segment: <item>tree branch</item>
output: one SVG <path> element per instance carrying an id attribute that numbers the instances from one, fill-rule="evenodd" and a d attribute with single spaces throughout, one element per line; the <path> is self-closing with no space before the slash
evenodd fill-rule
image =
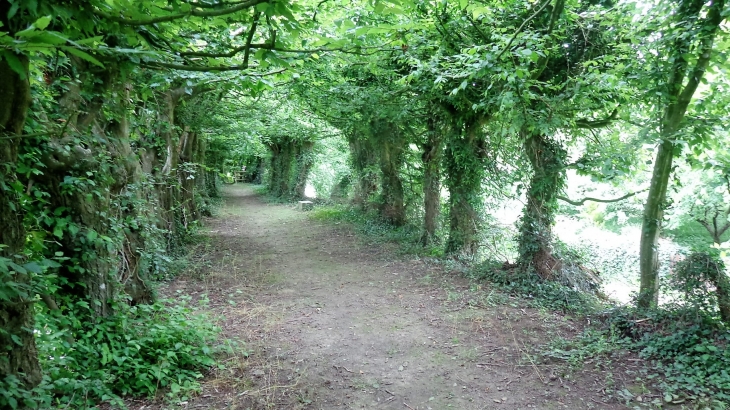
<path id="1" fill-rule="evenodd" d="M 618 198 L 610 199 L 602 199 L 598 198 L 586 197 L 578 201 L 574 201 L 562 196 L 557 196 L 557 199 L 561 200 L 575 206 L 580 206 L 589 201 L 593 202 L 608 203 L 619 202 L 628 198 L 636 195 L 643 192 L 648 191 L 649 188 L 627 194 Z"/>
<path id="2" fill-rule="evenodd" d="M 256 5 L 269 2 L 269 0 L 249 0 L 234 6 L 221 9 L 211 9 L 207 10 L 191 9 L 190 11 L 152 18 L 140 19 L 127 19 L 123 17 L 116 16 L 97 9 L 92 11 L 94 14 L 105 19 L 125 25 L 132 26 L 148 25 L 172 21 L 185 18 L 190 16 L 199 17 L 216 17 L 235 13 L 256 6 Z"/>
<path id="3" fill-rule="evenodd" d="M 367 47 L 358 47 L 358 49 L 362 49 L 379 48 L 376 50 L 368 53 L 349 50 L 345 47 L 332 48 L 298 49 L 293 49 L 278 47 L 269 43 L 251 43 L 249 49 L 264 49 L 274 51 L 289 53 L 309 53 L 332 52 L 340 52 L 348 54 L 352 54 L 365 56 L 372 55 L 381 51 L 390 51 L 393 49 L 380 49 L 381 46 Z M 227 58 L 232 57 L 248 49 L 245 45 L 243 46 L 236 47 L 227 52 L 216 53 L 197 51 L 190 51 L 172 52 L 182 56 L 216 58 Z"/>
<path id="4" fill-rule="evenodd" d="M 245 51 L 242 65 L 248 67 L 249 61 L 250 52 L 252 40 L 255 34 L 256 29 L 258 25 L 259 18 L 261 13 L 257 12 L 254 16 L 251 28 L 248 34 L 246 40 L 246 44 L 242 47 Z"/>
<path id="5" fill-rule="evenodd" d="M 242 1 L 222 2 L 210 2 L 198 1 L 194 2 L 188 1 L 184 1 L 185 3 L 193 5 L 199 8 L 205 8 L 210 9 L 223 6 L 225 7 L 238 5 L 248 0 L 240 0 Z"/>
<path id="6" fill-rule="evenodd" d="M 601 120 L 592 120 L 580 119 L 575 121 L 576 127 L 584 129 L 593 129 L 602 128 L 607 126 L 617 119 L 618 113 L 618 107 L 606 118 Z"/>
<path id="7" fill-rule="evenodd" d="M 534 14 L 529 17 L 519 26 L 517 30 L 513 35 L 505 47 L 497 56 L 495 60 L 499 60 L 502 55 L 508 50 L 513 42 L 525 26 L 529 22 L 533 19 L 546 7 L 550 4 L 552 0 L 547 0 Z"/>
<path id="8" fill-rule="evenodd" d="M 722 12 L 725 0 L 713 0 L 706 18 L 707 23 L 702 29 L 707 31 L 701 41 L 698 59 L 685 87 L 680 94 L 677 100 L 677 110 L 683 114 L 686 110 L 710 62 L 712 51 L 715 36 L 723 19 Z"/>
<path id="9" fill-rule="evenodd" d="M 239 71 L 243 71 L 251 68 L 246 65 L 220 66 L 193 66 L 178 64 L 153 61 L 151 62 L 144 62 L 140 63 L 140 66 L 154 69 L 161 68 L 165 68 L 182 71 L 203 72 L 216 72 Z M 281 69 L 262 74 L 256 73 L 250 73 L 246 75 L 254 77 L 262 77 L 279 73 L 286 71 L 286 67 Z"/>
<path id="10" fill-rule="evenodd" d="M 551 34 L 557 20 L 562 13 L 565 7 L 565 0 L 556 0 L 556 4 L 551 13 L 550 20 L 547 31 L 546 32 L 546 36 Z M 549 57 L 547 53 L 539 58 L 537 64 L 537 68 L 531 77 L 533 80 L 537 80 L 542 74 L 547 67 L 549 61 Z"/>

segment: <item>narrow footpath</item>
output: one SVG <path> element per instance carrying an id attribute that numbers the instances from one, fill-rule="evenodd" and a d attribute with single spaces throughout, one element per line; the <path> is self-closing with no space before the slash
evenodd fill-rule
<path id="1" fill-rule="evenodd" d="M 444 265 L 399 253 L 385 244 L 368 244 L 349 227 L 315 220 L 292 205 L 266 204 L 249 185 L 226 186 L 225 203 L 218 215 L 205 222 L 206 241 L 194 250 L 186 273 L 162 290 L 167 295 L 188 294 L 196 301 L 207 296 L 213 316 L 219 318 L 224 338 L 231 340 L 231 353 L 222 360 L 226 369 L 216 369 L 206 376 L 201 394 L 174 405 L 147 405 L 144 409 L 161 408 L 259 409 L 527 409 L 626 409 L 613 393 L 631 386 L 631 369 L 621 371 L 589 361 L 583 370 L 569 371 L 564 363 L 545 363 L 534 349 L 561 335 L 574 335 L 580 326 L 560 314 L 521 307 L 519 301 L 445 271 Z"/>

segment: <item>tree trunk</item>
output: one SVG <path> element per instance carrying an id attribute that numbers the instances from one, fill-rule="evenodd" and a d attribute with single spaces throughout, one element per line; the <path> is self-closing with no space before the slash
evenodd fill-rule
<path id="1" fill-rule="evenodd" d="M 179 199 L 177 207 L 182 224 L 186 227 L 192 222 L 200 219 L 195 196 L 195 191 L 197 174 L 199 170 L 195 155 L 195 148 L 197 144 L 198 135 L 186 127 L 179 139 L 178 149 L 179 155 L 179 162 L 177 167 L 178 183 L 180 188 Z"/>
<path id="2" fill-rule="evenodd" d="M 299 155 L 297 157 L 297 171 L 296 184 L 294 190 L 294 196 L 298 199 L 304 199 L 306 196 L 305 192 L 307 183 L 314 161 L 313 162 L 312 150 L 314 143 L 310 141 L 306 141 L 301 143 Z"/>
<path id="3" fill-rule="evenodd" d="M 690 36 L 676 36 L 671 45 L 669 60 L 671 65 L 670 76 L 667 80 L 666 106 L 661 119 L 660 128 L 661 141 L 656 157 L 647 201 L 644 209 L 640 247 L 640 267 L 641 281 L 637 306 L 641 309 L 648 309 L 658 304 L 658 241 L 660 234 L 668 184 L 672 171 L 672 165 L 675 147 L 674 141 L 678 136 L 687 109 L 697 88 L 704 76 L 713 54 L 714 39 L 724 18 L 723 13 L 726 0 L 717 0 L 709 3 L 709 10 L 703 15 L 702 10 L 707 3 L 685 0 L 680 3 L 675 15 L 676 23 L 683 25 L 686 31 L 696 33 Z M 687 53 L 695 53 L 697 58 L 694 67 L 689 67 Z M 697 47 L 692 46 L 697 40 Z"/>
<path id="4" fill-rule="evenodd" d="M 659 146 L 656 157 L 649 191 L 643 215 L 640 245 L 640 267 L 641 277 L 639 297 L 637 301 L 640 308 L 645 309 L 656 305 L 658 301 L 658 290 L 659 286 L 658 277 L 659 266 L 658 255 L 658 243 L 665 204 L 666 194 L 672 169 L 674 145 L 671 140 L 666 139 Z"/>
<path id="5" fill-rule="evenodd" d="M 49 194 L 47 208 L 58 216 L 67 218 L 75 229 L 59 229 L 57 234 L 54 226 L 47 227 L 56 234 L 55 247 L 49 244 L 49 250 L 59 251 L 70 260 L 59 268 L 59 276 L 65 279 L 58 292 L 86 302 L 93 317 L 109 316 L 113 313 L 113 300 L 118 286 L 119 252 L 116 234 L 113 228 L 112 196 L 117 196 L 127 183 L 128 173 L 119 139 L 127 138 L 128 130 L 125 123 L 105 118 L 102 106 L 104 99 L 117 81 L 118 73 L 111 65 L 102 71 L 89 70 L 85 63 L 74 60 L 74 64 L 82 74 L 66 83 L 66 91 L 58 100 L 64 117 L 68 118 L 68 131 L 73 134 L 52 138 L 47 144 L 43 161 L 47 172 L 37 178 Z M 89 138 L 84 145 L 76 141 L 76 135 L 93 135 L 98 138 Z M 82 97 L 87 93 L 94 95 L 90 100 Z M 116 109 L 118 104 L 113 104 L 107 108 Z M 84 89 L 83 85 L 89 85 L 91 89 Z"/>
<path id="6" fill-rule="evenodd" d="M 0 258 L 12 259 L 15 263 L 20 262 L 15 256 L 23 253 L 25 241 L 24 217 L 20 200 L 16 187 L 15 165 L 17 161 L 18 149 L 20 139 L 7 137 L 21 134 L 31 100 L 29 82 L 11 69 L 5 58 L 0 63 L 0 140 L 0 207 L 0 245 Z M 12 290 L 7 294 L 8 299 L 0 299 L 0 374 L 2 378 L 0 385 L 9 377 L 17 378 L 22 388 L 31 389 L 40 383 L 42 376 L 33 334 L 34 324 L 34 294 L 20 294 Z M 3 289 L 7 287 L 7 281 L 16 283 L 12 288 L 28 285 L 30 278 L 26 275 L 14 271 L 6 272 L 0 271 Z M 28 58 L 22 55 L 16 55 L 21 62 L 23 68 L 28 74 Z M 7 13 L 6 7 L 0 6 L 3 22 Z"/>
<path id="7" fill-rule="evenodd" d="M 405 224 L 406 220 L 405 206 L 403 186 L 400 175 L 400 169 L 402 165 L 402 148 L 393 144 L 386 142 L 382 142 L 379 161 L 381 174 L 381 192 L 380 215 L 387 222 L 395 226 L 401 226 Z"/>
<path id="8" fill-rule="evenodd" d="M 293 141 L 287 139 L 283 144 L 281 155 L 279 185 L 277 189 L 279 193 L 278 197 L 286 198 L 291 198 L 292 176 L 292 170 L 297 153 L 297 148 Z"/>
<path id="9" fill-rule="evenodd" d="M 420 240 L 422 245 L 426 246 L 432 243 L 436 237 L 436 233 L 438 226 L 438 219 L 440 208 L 440 168 L 442 145 L 442 140 L 441 136 L 437 131 L 433 120 L 428 120 L 428 133 L 427 140 L 423 147 L 422 159 L 423 165 L 423 183 L 424 205 L 424 219 L 423 232 Z"/>
<path id="10" fill-rule="evenodd" d="M 523 149 L 532 166 L 533 174 L 527 194 L 527 202 L 522 215 L 518 240 L 519 248 L 519 264 L 523 272 L 532 267 L 543 279 L 552 279 L 554 270 L 560 267 L 560 262 L 552 254 L 552 230 L 555 220 L 555 214 L 558 208 L 557 197 L 564 185 L 565 177 L 564 169 L 567 152 L 555 142 L 549 140 L 546 136 L 540 134 L 524 135 Z"/>
<path id="11" fill-rule="evenodd" d="M 480 131 L 480 126 L 476 119 L 470 118 L 464 121 L 454 121 L 453 128 L 453 135 L 447 142 L 445 153 L 446 186 L 449 190 L 449 238 L 446 245 L 446 253 L 460 253 L 470 256 L 475 255 L 478 249 L 478 235 L 481 223 L 480 213 L 483 207 L 483 201 L 481 185 L 484 177 L 484 161 L 486 157 L 486 143 L 485 138 Z"/>
<path id="12" fill-rule="evenodd" d="M 149 212 L 149 209 L 139 209 L 137 203 L 142 202 L 146 195 L 146 188 L 143 183 L 143 172 L 139 160 L 132 150 L 129 137 L 130 131 L 126 108 L 131 85 L 125 85 L 125 92 L 119 92 L 120 97 L 113 108 L 117 112 L 109 127 L 109 145 L 114 164 L 113 168 L 113 182 L 112 187 L 115 205 L 120 211 L 124 220 L 134 220 L 143 217 L 152 219 L 152 215 L 142 215 L 141 212 Z M 149 278 L 149 267 L 145 270 L 144 258 L 144 251 L 148 249 L 147 239 L 140 233 L 143 228 L 131 225 L 124 228 L 124 236 L 119 253 L 119 266 L 117 270 L 117 279 L 124 288 L 126 294 L 130 296 L 132 304 L 148 304 L 154 302 L 154 295 L 148 282 Z M 107 233 L 110 237 L 113 233 Z"/>
<path id="13" fill-rule="evenodd" d="M 363 210 L 367 210 L 371 208 L 372 198 L 378 190 L 378 176 L 375 170 L 378 160 L 376 156 L 376 152 L 369 139 L 350 134 L 348 138 L 350 148 L 351 158 L 357 181 L 353 202 L 357 206 Z"/>
<path id="14" fill-rule="evenodd" d="M 276 191 L 280 185 L 279 181 L 281 168 L 280 163 L 282 159 L 281 154 L 281 148 L 279 144 L 273 143 L 269 145 L 271 153 L 267 185 L 267 189 L 270 194 L 276 196 L 280 195 Z"/>

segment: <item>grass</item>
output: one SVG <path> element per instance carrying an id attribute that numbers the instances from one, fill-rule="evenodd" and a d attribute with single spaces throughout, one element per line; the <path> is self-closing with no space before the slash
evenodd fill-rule
<path id="1" fill-rule="evenodd" d="M 348 206 L 340 205 L 317 206 L 309 215 L 313 220 L 324 222 L 346 223 L 351 225 L 371 243 L 394 243 L 399 245 L 399 251 L 404 254 L 413 254 L 421 256 L 442 257 L 444 253 L 439 246 L 435 245 L 423 247 L 420 243 L 420 226 L 410 224 L 400 227 L 395 227 L 380 219 L 375 212 L 363 212 Z"/>

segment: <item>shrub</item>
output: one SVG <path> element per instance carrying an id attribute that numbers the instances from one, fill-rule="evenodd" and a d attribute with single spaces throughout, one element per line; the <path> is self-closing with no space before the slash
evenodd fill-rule
<path id="1" fill-rule="evenodd" d="M 39 314 L 37 320 L 39 356 L 46 376 L 44 392 L 52 391 L 54 404 L 86 408 L 102 402 L 110 402 L 114 405 L 123 407 L 121 396 L 154 396 L 165 390 L 170 397 L 183 397 L 198 390 L 203 371 L 214 364 L 212 345 L 217 337 L 218 330 L 211 322 L 210 318 L 189 306 L 189 298 L 181 298 L 180 302 L 160 301 L 151 305 L 118 306 L 116 314 L 90 323 L 87 306 L 78 303 L 73 310 L 63 311 L 63 316 L 45 312 Z M 49 402 L 49 398 L 41 395 L 34 399 L 39 403 Z"/>
<path id="2" fill-rule="evenodd" d="M 730 322 L 730 281 L 726 275 L 723 261 L 716 255 L 706 252 L 694 252 L 678 263 L 670 280 L 671 289 L 677 292 L 681 303 L 691 307 L 703 315 L 718 316 L 726 323 Z"/>

